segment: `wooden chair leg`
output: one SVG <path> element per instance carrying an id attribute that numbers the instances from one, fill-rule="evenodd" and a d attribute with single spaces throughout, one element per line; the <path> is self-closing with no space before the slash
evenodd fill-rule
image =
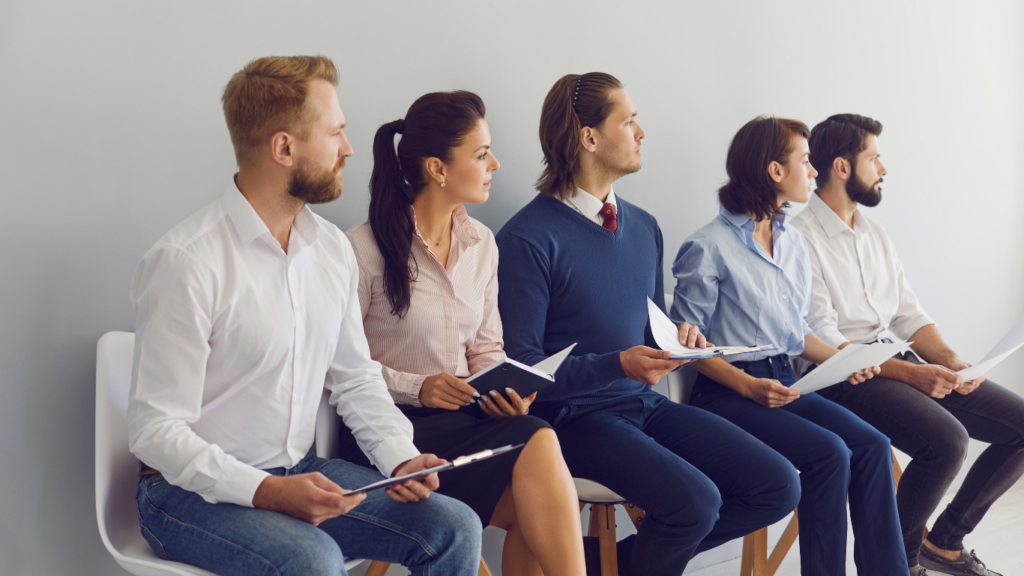
<path id="1" fill-rule="evenodd" d="M 368 569 L 365 574 L 365 576 L 384 576 L 388 570 L 391 564 L 387 562 L 381 561 L 373 561 Z"/>
<path id="2" fill-rule="evenodd" d="M 902 469 L 896 457 L 895 451 L 893 454 L 892 458 L 893 470 L 893 474 L 895 487 L 898 488 L 899 483 L 903 473 Z"/>
<path id="3" fill-rule="evenodd" d="M 798 508 L 794 510 L 794 514 L 784 531 L 767 562 L 767 576 L 774 576 L 786 555 L 789 552 L 799 533 Z"/>
<path id="4" fill-rule="evenodd" d="M 482 555 L 480 561 L 480 566 L 478 572 L 478 576 L 493 576 Z"/>
<path id="5" fill-rule="evenodd" d="M 626 503 L 624 506 L 636 530 L 639 531 L 641 525 L 645 517 L 645 511 L 630 503 Z"/>
<path id="6" fill-rule="evenodd" d="M 743 545 L 741 559 L 741 567 L 740 576 L 751 576 L 753 568 L 753 533 L 746 535 L 743 539 Z"/>
<path id="7" fill-rule="evenodd" d="M 617 567 L 616 529 L 614 505 L 604 505 L 592 504 L 591 513 L 591 519 L 597 518 L 597 535 L 599 539 L 601 566 L 601 576 L 618 576 Z"/>
<path id="8" fill-rule="evenodd" d="M 752 543 L 753 553 L 753 576 L 768 576 L 767 565 L 767 527 L 757 530 L 753 535 Z"/>

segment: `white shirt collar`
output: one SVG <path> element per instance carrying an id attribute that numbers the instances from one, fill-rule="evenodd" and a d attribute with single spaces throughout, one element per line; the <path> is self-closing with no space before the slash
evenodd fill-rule
<path id="1" fill-rule="evenodd" d="M 225 211 L 244 245 L 248 245 L 256 238 L 265 234 L 270 235 L 270 231 L 259 215 L 238 188 L 233 177 L 227 188 L 222 199 Z M 292 228 L 302 237 L 306 244 L 312 244 L 317 236 L 319 225 L 308 205 L 304 205 L 295 218 Z"/>
<path id="2" fill-rule="evenodd" d="M 821 225 L 825 232 L 827 237 L 830 238 L 847 231 L 851 231 L 850 227 L 823 201 L 817 193 L 813 193 L 808 203 L 808 208 Z M 854 225 L 852 232 L 858 236 L 869 231 L 871 227 L 867 220 L 862 217 L 858 209 L 855 209 L 853 217 Z"/>
<path id="3" fill-rule="evenodd" d="M 575 196 L 566 198 L 562 201 L 569 207 L 579 212 L 584 216 L 602 226 L 604 221 L 603 217 L 599 214 L 605 203 L 611 203 L 618 210 L 615 194 L 613 188 L 610 192 L 605 202 L 602 202 L 594 196 L 580 188 L 577 188 Z"/>

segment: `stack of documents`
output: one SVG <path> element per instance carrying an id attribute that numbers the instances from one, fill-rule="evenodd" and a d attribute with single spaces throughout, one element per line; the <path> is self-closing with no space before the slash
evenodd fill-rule
<path id="1" fill-rule="evenodd" d="M 731 347 L 715 346 L 704 348 L 690 349 L 679 342 L 678 328 L 649 297 L 648 304 L 650 324 L 655 341 L 662 350 L 669 351 L 672 359 L 703 359 L 747 353 L 758 351 L 768 351 L 777 350 L 776 346 Z"/>

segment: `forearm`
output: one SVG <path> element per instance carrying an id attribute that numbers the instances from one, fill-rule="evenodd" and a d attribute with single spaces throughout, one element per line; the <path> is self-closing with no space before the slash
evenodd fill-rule
<path id="1" fill-rule="evenodd" d="M 946 344 L 934 323 L 918 329 L 911 337 L 912 349 L 928 363 L 949 367 L 957 363 L 960 359 L 953 350 Z"/>
<path id="2" fill-rule="evenodd" d="M 879 377 L 906 383 L 910 382 L 915 368 L 915 364 L 896 358 L 891 358 L 885 362 L 880 366 L 881 370 Z"/>
<path id="3" fill-rule="evenodd" d="M 804 345 L 804 350 L 800 355 L 801 358 L 820 365 L 839 352 L 839 348 L 834 347 L 824 342 L 813 333 L 809 333 L 805 336 Z"/>
<path id="4" fill-rule="evenodd" d="M 749 386 L 755 379 L 744 371 L 733 366 L 728 362 L 721 358 L 712 358 L 694 362 L 693 366 L 703 375 L 744 395 Z"/>

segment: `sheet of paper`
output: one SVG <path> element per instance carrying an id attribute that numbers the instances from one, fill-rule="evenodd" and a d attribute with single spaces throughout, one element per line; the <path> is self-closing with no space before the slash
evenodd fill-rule
<path id="1" fill-rule="evenodd" d="M 983 358 L 981 362 L 969 368 L 956 372 L 966 380 L 973 380 L 983 375 L 1011 354 L 1024 345 L 1024 315 L 1016 323 L 999 341 L 987 355 Z"/>
<path id="2" fill-rule="evenodd" d="M 850 344 L 794 384 L 794 388 L 805 394 L 813 392 L 837 383 L 846 381 L 853 373 L 881 364 L 893 356 L 909 349 L 910 343 L 899 342 L 895 343 L 877 343 L 868 345 L 856 344 Z"/>
<path id="3" fill-rule="evenodd" d="M 561 364 L 574 348 L 577 343 L 573 343 L 572 345 L 557 353 L 534 365 L 533 368 L 548 374 L 554 375 Z"/>
<path id="4" fill-rule="evenodd" d="M 981 376 L 985 375 L 985 373 L 993 368 L 1003 360 L 1024 345 L 1024 342 L 997 356 L 987 359 L 980 363 L 973 366 L 957 372 L 965 381 L 971 381 Z"/>
<path id="5" fill-rule="evenodd" d="M 698 359 L 749 352 L 776 350 L 776 346 L 746 348 L 736 347 L 714 346 L 701 349 L 691 349 L 679 343 L 679 335 L 677 327 L 649 297 L 648 304 L 650 323 L 655 341 L 662 350 L 670 351 L 673 359 Z"/>

